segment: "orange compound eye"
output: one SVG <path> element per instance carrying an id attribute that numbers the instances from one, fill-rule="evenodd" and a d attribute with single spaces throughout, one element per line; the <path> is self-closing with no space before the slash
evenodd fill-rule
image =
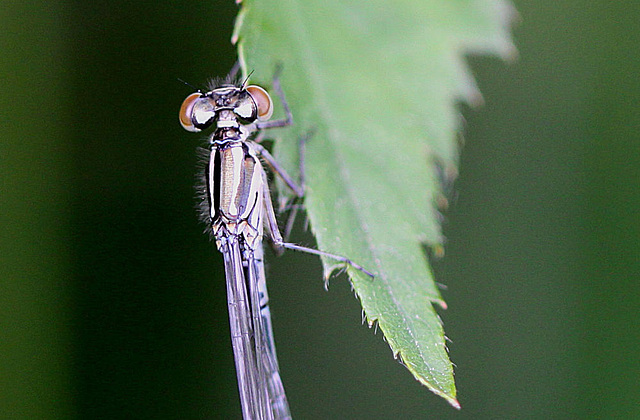
<path id="1" fill-rule="evenodd" d="M 182 126 L 185 130 L 192 132 L 197 132 L 202 131 L 195 126 L 192 119 L 193 113 L 193 108 L 194 104 L 197 100 L 201 98 L 201 93 L 193 93 L 186 98 L 183 102 L 180 109 L 179 114 L 179 119 Z"/>
<path id="2" fill-rule="evenodd" d="M 258 119 L 262 121 L 268 120 L 272 116 L 273 112 L 273 103 L 271 98 L 269 94 L 261 87 L 256 85 L 252 85 L 245 88 L 249 93 L 255 102 L 257 106 L 258 110 Z"/>

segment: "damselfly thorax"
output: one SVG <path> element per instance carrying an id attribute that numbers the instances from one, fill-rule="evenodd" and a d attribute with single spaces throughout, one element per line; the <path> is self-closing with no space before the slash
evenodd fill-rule
<path id="1" fill-rule="evenodd" d="M 208 171 L 207 189 L 210 194 L 208 198 L 211 211 L 212 229 L 217 242 L 220 249 L 220 238 L 230 235 L 242 236 L 248 248 L 255 249 L 262 238 L 265 192 L 268 188 L 264 169 L 250 143 L 234 141 L 229 141 L 221 144 L 217 143 L 212 147 Z"/>

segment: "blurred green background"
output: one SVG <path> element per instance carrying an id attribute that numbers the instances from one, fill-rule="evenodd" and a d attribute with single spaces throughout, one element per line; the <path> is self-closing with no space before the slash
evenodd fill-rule
<path id="1" fill-rule="evenodd" d="M 447 256 L 435 264 L 450 309 L 442 312 L 463 409 L 457 412 L 417 383 L 393 357 L 382 337 L 361 325 L 361 312 L 344 276 L 333 280 L 329 293 L 323 290 L 319 260 L 294 253 L 269 261 L 270 292 L 281 369 L 295 419 L 472 418 L 640 418 L 640 331 L 637 312 L 640 307 L 640 141 L 640 53 L 640 3 L 633 1 L 515 1 L 523 22 L 513 30 L 521 58 L 510 65 L 486 56 L 470 60 L 486 102 L 482 108 L 462 110 L 467 120 L 461 175 L 445 223 Z M 0 11 L 1 190 L 0 281 L 0 419 L 185 419 L 240 418 L 228 329 L 221 259 L 195 219 L 193 186 L 197 139 L 178 125 L 177 109 L 190 90 L 177 77 L 198 85 L 210 76 L 225 75 L 236 56 L 229 42 L 236 8 L 231 1 L 145 3 L 113 0 L 105 2 L 5 1 Z M 298 231 L 294 238 L 307 243 L 309 238 Z"/>

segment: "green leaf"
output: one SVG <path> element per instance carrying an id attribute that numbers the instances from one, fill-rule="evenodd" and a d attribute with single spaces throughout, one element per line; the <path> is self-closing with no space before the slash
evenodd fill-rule
<path id="1" fill-rule="evenodd" d="M 306 208 L 319 249 L 350 258 L 376 274 L 374 280 L 352 268 L 347 269 L 370 326 L 377 322 L 392 350 L 420 382 L 458 408 L 452 365 L 448 357 L 442 324 L 432 304 L 446 307 L 436 286 L 424 250 L 424 245 L 440 250 L 443 241 L 436 202 L 442 198 L 442 174 L 451 179 L 456 172 L 460 118 L 455 104 L 460 101 L 477 102 L 480 97 L 463 58 L 469 52 L 495 53 L 505 57 L 514 52 L 508 33 L 509 20 L 513 11 L 506 2 L 498 0 L 351 0 L 246 0 L 240 12 L 234 33 L 244 74 L 254 70 L 252 80 L 268 85 L 277 63 L 283 65 L 281 81 L 295 118 L 295 125 L 277 132 L 277 157 L 290 173 L 296 173 L 298 138 L 313 130 L 305 148 Z M 326 275 L 335 267 L 336 262 L 323 257 Z"/>

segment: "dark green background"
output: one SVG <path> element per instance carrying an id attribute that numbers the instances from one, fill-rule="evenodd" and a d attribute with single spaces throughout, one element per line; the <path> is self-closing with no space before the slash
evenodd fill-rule
<path id="1" fill-rule="evenodd" d="M 295 254 L 269 260 L 270 291 L 281 368 L 294 416 L 299 419 L 481 418 L 640 418 L 639 296 L 640 172 L 640 53 L 640 4 L 636 1 L 561 1 L 516 2 L 523 22 L 514 31 L 521 58 L 510 65 L 489 57 L 470 59 L 487 104 L 479 109 L 465 109 L 466 141 L 455 199 L 446 221 L 447 257 L 435 264 L 450 309 L 443 313 L 463 409 L 459 413 L 419 385 L 393 357 L 380 335 L 361 325 L 361 312 L 345 278 L 334 279 L 329 294 L 322 289 L 320 263 L 313 257 Z M 175 80 L 179 77 L 197 85 L 213 75 L 224 75 L 235 60 L 229 41 L 236 9 L 231 1 L 145 2 L 115 1 L 101 2 L 7 1 L 0 12 L 0 168 L 1 172 L 0 301 L 0 419 L 178 419 L 240 418 L 227 322 L 225 289 L 220 258 L 196 221 L 192 197 L 197 138 L 179 127 L 176 110 L 190 89 Z"/>

